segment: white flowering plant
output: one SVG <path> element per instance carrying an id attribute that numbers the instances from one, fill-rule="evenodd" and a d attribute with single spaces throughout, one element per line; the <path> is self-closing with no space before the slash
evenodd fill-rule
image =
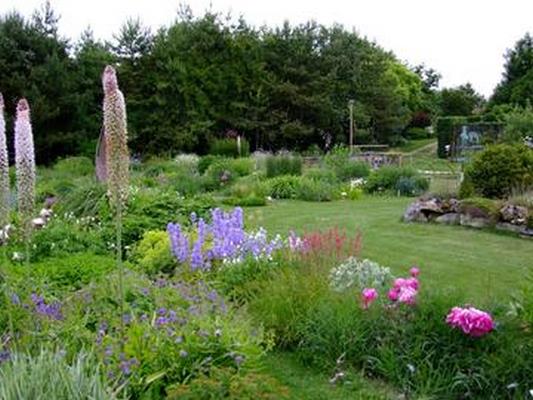
<path id="1" fill-rule="evenodd" d="M 336 291 L 341 292 L 351 289 L 361 290 L 366 287 L 372 287 L 377 288 L 386 286 L 393 278 L 389 268 L 381 266 L 377 263 L 368 259 L 360 260 L 354 257 L 350 257 L 343 263 L 331 269 L 329 277 L 331 288 Z"/>

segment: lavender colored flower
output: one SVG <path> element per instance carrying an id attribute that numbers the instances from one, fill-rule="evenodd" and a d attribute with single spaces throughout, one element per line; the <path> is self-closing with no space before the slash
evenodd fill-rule
<path id="1" fill-rule="evenodd" d="M 189 254 L 189 242 L 187 237 L 182 233 L 181 226 L 178 224 L 169 223 L 167 226 L 167 230 L 171 242 L 171 246 L 172 252 L 180 264 L 187 261 Z"/>
<path id="2" fill-rule="evenodd" d="M 35 161 L 33 135 L 30 119 L 30 112 L 29 105 L 26 99 L 22 99 L 18 102 L 15 126 L 15 154 L 18 202 L 18 208 L 21 216 L 24 229 L 24 233 L 27 241 L 31 233 L 31 219 L 34 213 L 35 193 Z"/>
<path id="3" fill-rule="evenodd" d="M 15 293 L 14 292 L 11 296 L 11 301 L 13 305 L 20 305 L 21 303 L 19 296 Z"/>
<path id="4" fill-rule="evenodd" d="M 59 302 L 55 302 L 48 305 L 42 297 L 34 293 L 31 295 L 31 299 L 34 305 L 35 310 L 38 314 L 46 317 L 53 320 L 61 320 L 63 317 L 61 311 L 61 305 Z"/>
<path id="5" fill-rule="evenodd" d="M 0 364 L 4 362 L 9 361 L 11 357 L 11 353 L 7 350 L 1 350 L 0 353 Z"/>
<path id="6" fill-rule="evenodd" d="M 180 350 L 179 355 L 181 356 L 179 357 L 186 358 L 188 356 L 188 352 L 184 350 Z"/>
<path id="7" fill-rule="evenodd" d="M 132 315 L 129 313 L 125 313 L 127 314 L 124 314 L 122 319 L 123 319 L 124 324 L 129 325 L 131 323 L 132 319 Z"/>
<path id="8" fill-rule="evenodd" d="M 6 132 L 6 126 L 4 116 L 4 102 L 2 94 L 0 92 L 0 229 L 4 230 L 9 223 L 10 201 L 10 192 L 9 169 L 9 163 L 7 147 Z"/>
<path id="9" fill-rule="evenodd" d="M 139 364 L 136 358 L 132 358 L 128 360 L 124 360 L 120 362 L 119 367 L 123 374 L 127 376 L 131 374 L 131 368 Z"/>

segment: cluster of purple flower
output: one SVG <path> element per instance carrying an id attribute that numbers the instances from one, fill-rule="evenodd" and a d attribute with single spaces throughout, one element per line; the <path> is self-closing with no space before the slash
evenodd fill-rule
<path id="1" fill-rule="evenodd" d="M 232 263 L 241 262 L 248 257 L 252 257 L 256 259 L 271 257 L 273 252 L 284 247 L 280 235 L 269 241 L 266 229 L 260 228 L 257 232 L 247 233 L 244 229 L 243 209 L 237 207 L 227 214 L 218 208 L 211 210 L 212 223 L 208 224 L 202 219 L 197 219 L 195 213 L 190 217 L 196 228 L 196 240 L 191 244 L 191 240 L 180 224 L 168 223 L 167 230 L 170 238 L 172 251 L 179 263 L 189 263 L 192 270 L 209 270 L 213 261 L 220 261 L 226 263 Z"/>
<path id="2" fill-rule="evenodd" d="M 31 298 L 34 305 L 35 311 L 40 315 L 44 316 L 53 320 L 61 320 L 63 317 L 61 311 L 61 304 L 58 302 L 54 302 L 50 304 L 47 304 L 42 296 L 32 293 Z"/>

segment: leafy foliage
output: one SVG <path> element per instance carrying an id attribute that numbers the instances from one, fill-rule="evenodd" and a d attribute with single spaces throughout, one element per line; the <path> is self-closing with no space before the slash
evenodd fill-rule
<path id="1" fill-rule="evenodd" d="M 465 173 L 465 177 L 472 186 L 476 193 L 489 198 L 502 198 L 511 194 L 513 189 L 522 190 L 529 188 L 533 183 L 533 151 L 523 145 L 519 145 L 500 144 L 490 146 L 475 156 L 471 163 L 467 167 Z"/>

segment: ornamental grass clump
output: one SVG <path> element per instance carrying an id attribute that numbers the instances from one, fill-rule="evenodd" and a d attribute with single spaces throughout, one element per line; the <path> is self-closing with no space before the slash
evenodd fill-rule
<path id="1" fill-rule="evenodd" d="M 24 238 L 28 247 L 30 242 L 32 228 L 31 223 L 34 211 L 35 197 L 35 165 L 34 146 L 30 115 L 29 105 L 26 99 L 21 99 L 18 103 L 15 124 L 15 155 L 17 184 L 18 208 L 23 229 Z"/>
<path id="2" fill-rule="evenodd" d="M 4 102 L 2 94 L 0 92 L 0 229 L 4 232 L 6 226 L 9 222 L 9 213 L 10 209 L 9 204 L 10 195 L 9 174 L 9 162 L 7 149 L 6 130 L 6 126 L 4 116 Z M 6 239 L 5 237 L 1 237 L 0 240 Z"/>

